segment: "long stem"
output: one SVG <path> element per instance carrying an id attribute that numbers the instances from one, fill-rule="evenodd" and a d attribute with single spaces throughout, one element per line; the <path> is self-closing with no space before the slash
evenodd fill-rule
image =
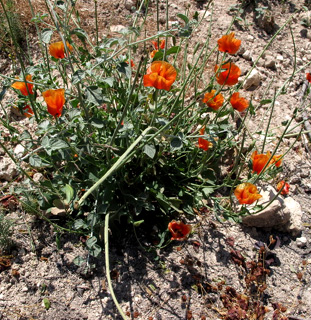
<path id="1" fill-rule="evenodd" d="M 105 217 L 105 223 L 104 236 L 105 256 L 106 275 L 109 289 L 110 290 L 110 294 L 120 314 L 124 320 L 127 320 L 127 318 L 125 314 L 123 312 L 115 296 L 114 291 L 112 285 L 110 274 L 109 252 L 109 232 L 108 234 L 109 228 L 109 213 L 107 213 Z"/>

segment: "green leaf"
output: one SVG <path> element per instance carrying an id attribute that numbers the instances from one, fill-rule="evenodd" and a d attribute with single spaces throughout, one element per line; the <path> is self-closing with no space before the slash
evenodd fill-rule
<path id="1" fill-rule="evenodd" d="M 94 244 L 92 248 L 89 248 L 89 251 L 90 255 L 95 256 L 93 257 L 98 257 L 100 254 L 102 250 L 100 246 L 98 244 Z"/>
<path id="2" fill-rule="evenodd" d="M 182 148 L 183 147 L 183 143 L 181 139 L 177 137 L 176 137 L 172 139 L 170 145 L 172 150 L 177 150 Z"/>
<path id="3" fill-rule="evenodd" d="M 141 220 L 133 222 L 133 226 L 136 227 L 140 226 L 143 222 L 144 224 L 144 220 Z"/>
<path id="4" fill-rule="evenodd" d="M 43 29 L 41 33 L 41 39 L 44 43 L 48 44 L 50 41 L 53 34 L 53 31 L 51 29 L 45 28 L 47 29 Z"/>
<path id="5" fill-rule="evenodd" d="M 95 127 L 100 129 L 101 128 L 105 127 L 105 122 L 100 119 L 94 118 L 91 120 L 91 125 Z"/>
<path id="6" fill-rule="evenodd" d="M 72 84 L 74 85 L 82 81 L 85 77 L 85 72 L 82 70 L 78 70 L 76 71 L 75 71 L 72 77 Z"/>
<path id="7" fill-rule="evenodd" d="M 42 302 L 42 303 L 46 310 L 48 310 L 50 307 L 50 302 L 48 298 L 44 298 Z"/>
<path id="8" fill-rule="evenodd" d="M 67 143 L 64 141 L 60 139 L 55 139 L 51 141 L 50 146 L 51 150 L 54 150 L 65 149 L 69 147 Z"/>
<path id="9" fill-rule="evenodd" d="M 172 47 L 166 51 L 166 55 L 174 54 L 179 52 L 181 50 L 180 46 L 174 46 Z"/>
<path id="10" fill-rule="evenodd" d="M 29 162 L 32 167 L 42 167 L 49 166 L 49 164 L 43 162 L 41 158 L 37 155 L 33 155 L 29 158 Z"/>
<path id="11" fill-rule="evenodd" d="M 88 228 L 88 225 L 81 219 L 77 219 L 79 220 L 75 220 L 73 227 L 76 231 L 77 230 L 81 228 L 86 229 Z"/>
<path id="12" fill-rule="evenodd" d="M 81 41 L 83 41 L 87 38 L 87 34 L 84 30 L 80 28 L 76 28 L 76 29 L 71 30 L 71 34 L 75 34 Z"/>
<path id="13" fill-rule="evenodd" d="M 188 17 L 182 14 L 178 14 L 176 15 L 180 18 L 187 24 L 189 23 L 189 21 Z"/>
<path id="14" fill-rule="evenodd" d="M 95 86 L 90 86 L 86 88 L 86 94 L 87 100 L 88 102 L 93 104 L 97 106 L 101 105 L 105 100 L 104 100 L 102 91 L 99 87 Z"/>
<path id="15" fill-rule="evenodd" d="M 62 191 L 65 193 L 66 197 L 66 201 L 68 205 L 73 198 L 74 196 L 74 189 L 68 184 L 66 184 L 65 187 L 62 188 Z"/>
<path id="16" fill-rule="evenodd" d="M 88 248 L 92 248 L 97 242 L 97 238 L 94 236 L 90 237 L 88 240 L 87 238 L 86 245 Z"/>
<path id="17" fill-rule="evenodd" d="M 202 191 L 206 197 L 210 197 L 208 196 L 214 192 L 214 188 L 210 187 L 206 187 L 202 189 Z"/>
<path id="18" fill-rule="evenodd" d="M 145 145 L 144 148 L 143 152 L 152 159 L 153 159 L 156 153 L 156 150 L 154 146 L 152 145 Z"/>
<path id="19" fill-rule="evenodd" d="M 78 256 L 74 258 L 73 263 L 78 266 L 79 266 L 79 267 L 85 263 L 86 263 L 86 259 L 81 257 L 82 256 Z"/>
<path id="20" fill-rule="evenodd" d="M 260 105 L 265 105 L 270 103 L 273 101 L 270 99 L 264 99 L 260 101 Z"/>
<path id="21" fill-rule="evenodd" d="M 106 83 L 111 87 L 113 87 L 114 79 L 113 77 L 108 77 L 102 80 L 102 81 Z"/>

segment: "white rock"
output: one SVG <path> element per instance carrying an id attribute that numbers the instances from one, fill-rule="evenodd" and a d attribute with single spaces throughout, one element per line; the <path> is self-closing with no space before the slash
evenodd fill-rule
<path id="1" fill-rule="evenodd" d="M 282 209 L 281 211 L 284 201 L 280 196 L 277 196 L 275 200 L 266 208 L 258 213 L 253 214 L 245 217 L 243 217 L 242 221 L 245 225 L 254 227 L 258 227 L 271 228 L 277 226 L 281 224 L 286 224 L 290 219 L 290 214 L 287 210 L 285 213 Z M 258 200 L 258 205 L 262 205 L 265 206 L 275 197 L 277 193 L 274 188 L 268 186 L 266 191 L 261 191 L 262 198 Z M 252 212 L 251 206 L 250 211 Z"/>
<path id="2" fill-rule="evenodd" d="M 280 61 L 283 61 L 284 59 L 285 58 L 281 55 L 278 55 L 276 59 Z"/>
<path id="3" fill-rule="evenodd" d="M 253 69 L 248 77 L 245 81 L 243 87 L 246 90 L 253 86 L 256 87 L 258 87 L 260 85 L 261 79 L 260 73 L 255 69 Z"/>
<path id="4" fill-rule="evenodd" d="M 110 27 L 110 31 L 113 32 L 120 32 L 124 29 L 126 29 L 126 27 L 122 25 L 113 25 L 111 26 Z"/>
<path id="5" fill-rule="evenodd" d="M 44 180 L 44 178 L 43 174 L 39 173 L 35 173 L 33 176 L 33 178 L 34 182 L 38 183 L 39 182 L 43 180 Z"/>
<path id="6" fill-rule="evenodd" d="M 16 146 L 14 150 L 14 153 L 18 159 L 19 158 L 22 157 L 25 151 L 24 145 L 23 147 L 21 144 L 19 144 L 17 145 Z"/>
<path id="7" fill-rule="evenodd" d="M 288 197 L 284 199 L 285 209 L 284 211 L 286 211 L 290 213 L 290 219 L 289 224 L 284 228 L 294 236 L 298 235 L 302 230 L 302 210 L 300 204 L 292 198 Z"/>
<path id="8" fill-rule="evenodd" d="M 0 180 L 2 180 L 11 181 L 17 173 L 16 165 L 15 164 L 10 158 L 3 157 L 1 158 L 0 159 Z"/>
<path id="9" fill-rule="evenodd" d="M 296 238 L 296 243 L 299 248 L 303 248 L 307 246 L 307 238 L 305 237 L 299 237 L 301 238 Z"/>
<path id="10" fill-rule="evenodd" d="M 268 55 L 270 56 L 266 56 L 265 60 L 264 65 L 266 68 L 275 69 L 276 67 L 276 63 L 275 59 L 272 56 Z"/>
<path id="11" fill-rule="evenodd" d="M 252 55 L 250 50 L 246 50 L 242 55 L 242 57 L 246 60 L 251 61 L 252 59 Z"/>

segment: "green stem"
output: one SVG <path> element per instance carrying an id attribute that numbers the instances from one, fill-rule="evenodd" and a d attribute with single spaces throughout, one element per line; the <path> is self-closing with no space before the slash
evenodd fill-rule
<path id="1" fill-rule="evenodd" d="M 109 255 L 109 213 L 107 213 L 105 217 L 105 223 L 104 236 L 105 256 L 106 275 L 109 289 L 110 290 L 110 294 L 119 312 L 119 313 L 124 320 L 128 320 L 126 316 L 123 312 L 115 296 L 114 291 L 112 285 L 110 274 Z"/>

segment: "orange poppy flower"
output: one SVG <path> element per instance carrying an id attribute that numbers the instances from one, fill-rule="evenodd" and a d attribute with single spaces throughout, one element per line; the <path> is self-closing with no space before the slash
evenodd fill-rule
<path id="1" fill-rule="evenodd" d="M 253 164 L 252 163 L 253 168 L 253 172 L 257 172 L 258 175 L 263 169 L 271 156 L 270 150 L 269 152 L 268 150 L 267 154 L 258 154 L 257 151 L 254 151 L 251 157 Z M 280 156 L 274 155 L 272 159 L 270 161 L 267 167 L 274 164 L 278 167 L 281 165 L 282 160 L 279 159 L 283 156 Z"/>
<path id="2" fill-rule="evenodd" d="M 131 64 L 131 68 L 133 68 L 135 65 L 133 61 L 133 59 L 131 59 L 130 64 Z M 126 61 L 127 64 L 129 64 L 129 61 Z"/>
<path id="3" fill-rule="evenodd" d="M 222 52 L 226 52 L 233 55 L 234 54 L 238 51 L 241 44 L 241 40 L 235 39 L 234 36 L 235 35 L 232 31 L 229 35 L 225 35 L 223 36 L 217 41 L 218 45 L 218 50 Z"/>
<path id="4" fill-rule="evenodd" d="M 30 95 L 31 94 L 33 94 L 33 90 L 32 89 L 34 85 L 29 83 L 25 84 L 27 83 L 22 81 L 17 81 L 12 84 L 11 87 L 15 89 L 20 90 L 21 94 L 25 96 L 28 96 L 28 92 L 29 90 Z M 32 76 L 30 75 L 26 75 L 26 81 L 32 81 Z M 28 87 L 28 91 L 27 90 L 27 86 Z"/>
<path id="5" fill-rule="evenodd" d="M 158 51 L 159 50 L 153 50 L 150 54 L 150 58 L 153 58 Z"/>
<path id="6" fill-rule="evenodd" d="M 211 108 L 217 111 L 223 104 L 224 102 L 224 98 L 222 94 L 220 93 L 216 95 L 215 96 L 216 90 L 212 90 L 212 91 L 205 94 L 203 99 L 203 103 L 205 103 Z"/>
<path id="7" fill-rule="evenodd" d="M 233 108 L 240 112 L 244 111 L 245 110 L 249 107 L 249 101 L 246 99 L 242 97 L 239 97 L 239 93 L 238 92 L 234 92 L 236 93 L 233 93 L 230 99 L 230 102 Z"/>
<path id="8" fill-rule="evenodd" d="M 61 41 L 57 42 L 56 42 L 49 45 L 49 49 L 50 55 L 57 59 L 62 59 L 64 58 L 66 53 L 64 45 L 65 44 Z M 73 48 L 66 40 L 66 43 L 69 53 L 73 50 Z"/>
<path id="9" fill-rule="evenodd" d="M 208 150 L 212 144 L 213 143 L 211 143 L 207 140 L 202 138 L 198 138 L 198 146 L 199 148 L 205 150 L 203 151 L 208 151 Z M 202 127 L 199 132 L 200 135 L 204 135 L 205 129 L 205 127 Z"/>
<path id="10" fill-rule="evenodd" d="M 238 200 L 240 204 L 251 204 L 256 201 L 262 197 L 263 196 L 259 194 L 256 186 L 250 183 L 242 183 L 237 186 L 234 192 L 234 194 Z"/>
<path id="11" fill-rule="evenodd" d="M 282 188 L 281 194 L 283 195 L 287 195 L 289 193 L 290 185 L 283 180 L 281 181 L 277 184 L 277 191 L 280 191 Z"/>
<path id="12" fill-rule="evenodd" d="M 151 65 L 147 70 L 147 74 L 145 75 L 144 76 L 143 80 L 145 88 L 146 87 L 153 87 L 157 89 L 163 89 L 167 91 L 169 91 L 176 78 L 177 74 L 177 72 L 174 67 L 170 64 L 164 61 L 154 61 Z"/>
<path id="13" fill-rule="evenodd" d="M 51 89 L 42 93 L 44 99 L 47 104 L 48 111 L 52 116 L 59 117 L 61 116 L 62 110 L 65 103 L 65 97 L 64 95 L 65 89 L 57 89 L 55 90 Z"/>
<path id="14" fill-rule="evenodd" d="M 215 66 L 216 78 L 217 82 L 221 85 L 226 85 L 231 86 L 237 83 L 238 83 L 238 79 L 241 74 L 241 71 L 238 66 L 233 63 L 229 62 L 221 66 L 220 70 L 218 70 L 218 65 Z M 221 69 L 225 69 L 225 71 L 221 72 L 220 73 Z"/>
<path id="15" fill-rule="evenodd" d="M 306 73 L 306 79 L 309 80 L 307 81 L 311 83 L 311 74 L 310 73 Z"/>
<path id="16" fill-rule="evenodd" d="M 159 49 L 158 45 L 158 41 L 152 41 L 152 43 L 155 49 L 157 50 Z M 160 45 L 160 49 L 164 49 L 165 47 L 165 39 L 163 40 L 161 40 Z"/>
<path id="17" fill-rule="evenodd" d="M 190 234 L 191 230 L 191 225 L 184 224 L 183 222 L 179 221 L 172 220 L 168 225 L 168 228 L 172 235 L 171 240 L 185 240 L 188 235 Z"/>

